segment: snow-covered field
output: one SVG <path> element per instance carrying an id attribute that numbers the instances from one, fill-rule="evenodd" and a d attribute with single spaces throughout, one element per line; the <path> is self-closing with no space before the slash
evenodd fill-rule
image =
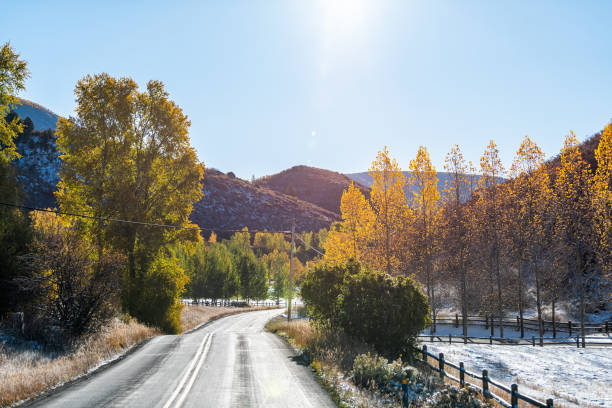
<path id="1" fill-rule="evenodd" d="M 547 346 L 543 347 L 490 345 L 473 345 L 434 343 L 424 343 L 432 353 L 443 352 L 447 360 L 454 363 L 464 362 L 466 370 L 480 374 L 483 369 L 487 369 L 491 378 L 508 386 L 513 383 L 519 384 L 519 392 L 544 401 L 548 398 L 553 398 L 556 406 L 612 407 L 612 347 L 588 347 L 584 349 L 571 346 Z M 597 335 L 603 340 L 612 341 L 611 336 Z"/>

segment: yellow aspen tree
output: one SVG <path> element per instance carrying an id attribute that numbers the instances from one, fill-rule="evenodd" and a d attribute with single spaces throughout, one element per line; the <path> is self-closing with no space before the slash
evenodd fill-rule
<path id="1" fill-rule="evenodd" d="M 601 263 L 609 266 L 612 260 L 612 124 L 608 124 L 603 131 L 599 144 L 595 152 L 595 156 L 597 163 L 597 168 L 594 177 L 592 187 L 592 195 L 594 214 L 594 221 L 599 243 L 597 252 Z"/>
<path id="2" fill-rule="evenodd" d="M 370 201 L 376 217 L 374 231 L 374 246 L 376 263 L 379 268 L 383 268 L 390 275 L 399 272 L 399 254 L 401 250 L 402 234 L 402 226 L 409 212 L 404 191 L 406 184 L 406 177 L 399 166 L 396 160 L 390 157 L 388 148 L 385 146 L 377 155 L 369 170 L 369 175 L 373 178 L 373 182 Z"/>
<path id="3" fill-rule="evenodd" d="M 595 237 L 591 214 L 592 210 L 592 204 L 590 194 L 592 190 L 591 184 L 593 179 L 589 165 L 582 157 L 577 139 L 573 131 L 570 131 L 565 140 L 563 149 L 560 156 L 561 164 L 554 184 L 556 224 L 555 229 L 557 243 L 560 247 L 559 256 L 563 258 L 574 277 L 580 301 L 580 313 L 582 346 L 585 347 L 585 311 L 586 283 L 588 276 L 592 270 L 593 261 L 592 256 Z"/>
<path id="4" fill-rule="evenodd" d="M 350 235 L 343 231 L 343 227 L 341 223 L 334 223 L 330 228 L 329 232 L 323 243 L 322 247 L 325 253 L 324 257 L 324 261 L 334 265 L 338 265 L 346 262 L 353 256 L 353 252 Z"/>
<path id="5" fill-rule="evenodd" d="M 548 209 L 552 200 L 552 193 L 549 176 L 544 166 L 544 152 L 526 135 L 518 150 L 511 168 L 511 173 L 514 177 L 511 195 L 517 210 L 513 215 L 514 220 L 508 219 L 506 225 L 512 224 L 520 234 L 514 236 L 518 239 L 514 242 L 515 256 L 520 259 L 519 270 L 519 310 L 520 318 L 523 319 L 523 304 L 522 293 L 523 277 L 522 270 L 528 264 L 534 278 L 536 289 L 536 302 L 539 326 L 540 342 L 543 336 L 542 313 L 542 287 L 544 279 L 544 254 L 551 244 L 549 238 L 552 234 L 552 224 L 550 220 Z"/>
<path id="6" fill-rule="evenodd" d="M 411 242 L 413 257 L 417 262 L 417 274 L 424 276 L 429 303 L 435 320 L 436 312 L 434 261 L 436 226 L 440 195 L 437 187 L 438 181 L 437 172 L 431 162 L 429 154 L 425 147 L 420 146 L 414 159 L 409 162 L 409 169 L 411 173 L 409 184 L 412 188 L 411 206 L 413 211 L 413 224 L 414 238 Z"/>
<path id="7" fill-rule="evenodd" d="M 442 219 L 444 223 L 441 227 L 443 232 L 444 252 L 446 260 L 446 266 L 450 273 L 459 283 L 459 300 L 462 318 L 463 336 L 467 336 L 468 294 L 467 288 L 468 282 L 468 273 L 467 260 L 470 246 L 469 235 L 468 211 L 463 201 L 472 190 L 473 186 L 467 174 L 469 168 L 459 146 L 455 144 L 446 156 L 444 167 L 449 176 L 442 199 L 443 203 Z"/>
<path id="8" fill-rule="evenodd" d="M 210 235 L 208 240 L 209 244 L 212 244 L 217 242 L 217 236 L 213 230 Z"/>
<path id="9" fill-rule="evenodd" d="M 495 284 L 497 293 L 497 311 L 499 322 L 500 337 L 504 337 L 502 320 L 503 316 L 501 255 L 501 236 L 502 218 L 500 201 L 501 195 L 501 190 L 497 188 L 500 179 L 504 174 L 504 170 L 499 155 L 499 151 L 495 143 L 492 139 L 487 146 L 480 160 L 481 171 L 479 203 L 482 210 L 481 227 L 483 235 L 481 244 L 484 251 L 483 261 L 485 262 L 485 266 Z"/>
<path id="10" fill-rule="evenodd" d="M 351 182 L 349 188 L 342 193 L 340 209 L 342 218 L 342 229 L 349 237 L 351 245 L 351 257 L 358 261 L 361 261 L 362 255 L 366 248 L 367 242 L 370 238 L 375 218 L 374 214 L 370 205 L 360 190 L 354 186 L 354 182 Z"/>

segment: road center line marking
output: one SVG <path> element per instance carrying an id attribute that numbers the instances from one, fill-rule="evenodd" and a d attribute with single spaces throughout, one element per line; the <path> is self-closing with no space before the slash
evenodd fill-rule
<path id="1" fill-rule="evenodd" d="M 166 403 L 163 408 L 169 408 L 174 401 L 178 395 L 183 386 L 187 380 L 192 370 L 199 358 L 206 342 L 210 336 L 210 333 L 207 333 L 203 339 L 194 357 L 190 362 L 189 366 L 181 380 L 171 396 Z"/>
<path id="2" fill-rule="evenodd" d="M 209 337 L 206 339 L 207 341 L 203 351 L 200 356 L 200 359 L 198 364 L 193 372 L 189 381 L 185 387 L 180 398 L 175 405 L 175 408 L 180 408 L 187 396 L 205 360 L 211 345 L 214 334 L 215 333 L 211 333 Z"/>

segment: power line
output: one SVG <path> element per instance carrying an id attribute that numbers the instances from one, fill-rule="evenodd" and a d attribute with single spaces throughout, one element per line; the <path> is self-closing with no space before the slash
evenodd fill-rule
<path id="1" fill-rule="evenodd" d="M 218 232 L 244 232 L 255 233 L 259 232 L 264 233 L 277 233 L 290 234 L 292 231 L 283 231 L 253 230 L 244 231 L 241 229 L 220 229 L 196 227 L 188 227 L 164 224 L 143 222 L 110 218 L 88 215 L 64 212 L 57 210 L 45 209 L 20 205 L 6 203 L 0 202 L 0 205 L 27 210 L 34 211 L 52 213 L 56 214 L 97 220 L 101 221 L 123 223 L 128 224 L 148 226 L 174 229 L 181 230 L 192 230 Z"/>
<path id="2" fill-rule="evenodd" d="M 322 256 L 325 254 L 316 249 L 311 245 L 307 244 L 298 234 L 297 239 L 300 240 L 305 246 L 309 246 L 309 250 L 310 249 L 319 254 Z"/>

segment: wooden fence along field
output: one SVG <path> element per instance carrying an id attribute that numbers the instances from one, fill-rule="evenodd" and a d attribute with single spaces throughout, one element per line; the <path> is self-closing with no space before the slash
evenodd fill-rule
<path id="1" fill-rule="evenodd" d="M 544 408 L 553 407 L 553 399 L 547 399 L 545 403 L 519 393 L 517 384 L 513 384 L 509 387 L 494 381 L 489 378 L 487 369 L 483 370 L 481 375 L 465 370 L 463 361 L 457 365 L 445 360 L 443 352 L 436 356 L 427 351 L 427 346 L 423 345 L 420 351 L 423 363 L 439 374 L 441 378 L 447 378 L 457 383 L 462 387 L 466 386 L 470 387 L 479 392 L 487 399 L 492 399 L 504 407 L 517 408 L 520 401 L 525 405 Z"/>
<path id="2" fill-rule="evenodd" d="M 495 328 L 499 330 L 500 324 L 499 319 L 487 316 L 468 316 L 466 323 L 471 328 L 482 327 L 486 330 L 490 330 L 491 335 L 487 337 L 479 336 L 446 335 L 442 336 L 434 334 L 437 325 L 448 325 L 457 328 L 462 327 L 463 321 L 458 314 L 454 317 L 447 317 L 437 318 L 432 326 L 430 334 L 422 334 L 418 336 L 419 340 L 433 342 L 457 342 L 477 344 L 522 345 L 536 345 L 536 341 L 540 346 L 549 345 L 571 345 L 612 346 L 612 341 L 605 341 L 600 337 L 591 337 L 585 336 L 583 345 L 579 334 L 581 331 L 580 324 L 571 321 L 565 322 L 542 320 L 543 334 L 552 333 L 552 337 L 526 336 L 524 331 L 539 331 L 539 323 L 537 319 L 503 318 L 501 324 L 504 328 L 522 332 L 520 338 L 513 338 L 495 337 Z M 612 331 L 612 323 L 607 321 L 600 324 L 591 323 L 585 326 L 585 333 L 592 334 L 599 333 L 609 335 Z M 557 334 L 564 335 L 558 338 Z M 571 337 L 575 335 L 575 340 Z"/>

